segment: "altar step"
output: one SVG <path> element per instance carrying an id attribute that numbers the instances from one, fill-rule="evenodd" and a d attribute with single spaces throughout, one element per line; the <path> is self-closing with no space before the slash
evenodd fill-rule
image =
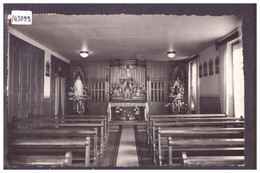
<path id="1" fill-rule="evenodd" d="M 110 123 L 110 132 L 114 133 L 112 132 L 118 132 L 119 130 L 119 125 L 111 125 Z"/>
<path id="2" fill-rule="evenodd" d="M 137 131 L 140 132 L 146 132 L 146 128 L 147 122 L 143 121 L 111 121 L 109 124 L 110 128 L 110 132 L 118 132 L 120 124 L 121 125 L 136 125 L 137 127 Z"/>
<path id="3" fill-rule="evenodd" d="M 146 129 L 147 131 L 146 125 L 137 125 L 137 132 L 146 132 Z"/>

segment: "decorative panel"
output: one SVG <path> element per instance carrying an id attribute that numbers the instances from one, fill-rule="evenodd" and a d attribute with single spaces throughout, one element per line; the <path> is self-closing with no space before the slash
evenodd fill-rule
<path id="1" fill-rule="evenodd" d="M 110 85 L 109 91 L 110 97 L 110 101 L 127 102 L 146 101 L 146 65 L 145 61 L 140 61 L 135 59 L 133 60 L 124 59 L 122 60 L 116 60 L 110 61 L 110 81 L 109 79 Z"/>
<path id="2" fill-rule="evenodd" d="M 103 81 L 98 81 L 94 82 L 93 80 L 92 85 L 91 96 L 91 100 L 94 102 L 105 102 L 105 94 L 106 96 L 105 87 L 105 82 Z"/>
<path id="3" fill-rule="evenodd" d="M 165 82 L 163 81 L 151 81 L 151 102 L 164 102 L 165 100 Z"/>
<path id="4" fill-rule="evenodd" d="M 10 34 L 10 49 L 9 56 L 10 54 L 9 73 L 9 93 L 10 99 L 8 120 L 10 121 L 13 116 L 22 117 L 27 117 L 29 113 L 42 113 L 43 89 L 43 68 L 44 52 L 41 50 L 17 38 Z"/>

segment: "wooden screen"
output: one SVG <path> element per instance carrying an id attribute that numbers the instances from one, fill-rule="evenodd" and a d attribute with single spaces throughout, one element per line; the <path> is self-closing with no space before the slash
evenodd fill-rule
<path id="1" fill-rule="evenodd" d="M 44 51 L 43 51 L 16 37 L 10 34 L 10 42 L 9 58 L 10 62 L 9 63 L 8 80 L 10 85 L 8 85 L 9 89 L 8 94 L 9 98 L 9 102 L 8 107 L 9 107 L 8 114 L 9 121 L 13 116 L 22 117 L 27 117 L 29 113 L 42 114 L 43 110 L 43 89 L 44 83 L 43 85 L 44 71 Z"/>
<path id="2" fill-rule="evenodd" d="M 92 91 L 91 98 L 93 102 L 105 102 L 105 81 L 93 81 L 92 84 Z"/>
<path id="3" fill-rule="evenodd" d="M 165 82 L 163 81 L 151 81 L 151 102 L 164 102 L 165 100 Z"/>

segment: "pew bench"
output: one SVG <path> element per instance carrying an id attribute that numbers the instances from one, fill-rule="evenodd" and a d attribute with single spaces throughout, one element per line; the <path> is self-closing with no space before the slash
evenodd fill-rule
<path id="1" fill-rule="evenodd" d="M 104 134 L 108 137 L 109 128 L 108 119 L 106 115 L 40 115 L 30 114 L 29 113 L 28 118 L 20 118 L 14 117 L 12 118 L 12 122 L 29 121 L 49 122 L 64 123 L 103 123 L 104 125 Z"/>
<path id="2" fill-rule="evenodd" d="M 72 162 L 72 154 L 70 151 L 76 148 L 83 148 L 85 151 L 85 162 L 83 166 L 88 167 L 90 163 L 90 138 L 86 136 L 86 139 L 76 139 L 78 140 L 72 139 L 48 139 L 39 138 L 41 139 L 36 138 L 32 139 L 10 139 L 8 142 L 8 159 L 9 165 L 14 166 L 25 165 L 36 165 L 41 166 L 52 165 L 56 165 L 62 162 L 62 166 L 71 166 Z M 62 156 L 65 152 L 65 161 Z M 23 161 L 20 159 L 24 158 Z M 49 155 L 50 159 L 48 160 Z M 57 158 L 57 161 L 54 160 Z"/>
<path id="3" fill-rule="evenodd" d="M 155 121 L 164 121 L 168 122 L 173 120 L 172 119 L 180 121 L 180 120 L 184 121 L 188 121 L 190 118 L 191 122 L 193 119 L 201 119 L 199 120 L 203 121 L 203 119 L 208 119 L 217 118 L 215 119 L 222 118 L 227 118 L 227 115 L 225 114 L 176 114 L 171 114 L 169 115 L 148 115 L 147 118 L 147 141 L 148 147 L 150 144 L 150 140 L 152 133 L 152 122 Z"/>
<path id="4" fill-rule="evenodd" d="M 189 122 L 191 121 L 185 122 L 159 122 L 153 121 L 152 124 L 152 130 L 147 134 L 149 142 L 149 147 L 150 151 L 152 154 L 153 155 L 156 149 L 156 145 L 155 143 L 157 139 L 158 129 L 169 129 L 167 128 L 178 130 L 178 129 L 189 128 L 197 128 L 201 127 L 206 128 L 208 127 L 209 128 L 213 127 L 217 129 L 220 128 L 243 128 L 244 126 L 244 121 L 242 120 L 236 120 L 234 121 L 199 121 Z"/>
<path id="5" fill-rule="evenodd" d="M 94 130 L 95 128 L 97 129 L 98 139 L 97 143 L 98 147 L 98 153 L 99 157 L 102 157 L 105 143 L 104 141 L 103 124 L 104 123 L 60 123 L 42 122 L 36 122 L 32 123 L 28 121 L 24 121 L 26 122 L 16 122 L 9 124 L 10 127 L 14 129 L 71 129 Z"/>
<path id="6" fill-rule="evenodd" d="M 200 127 L 202 128 L 197 128 L 196 130 L 186 129 L 181 130 L 171 129 L 162 129 L 164 130 L 159 129 L 158 134 L 158 136 L 155 142 L 154 161 L 156 165 L 157 163 L 161 166 L 168 163 L 168 138 L 170 137 L 175 140 L 184 139 L 204 139 L 208 140 L 215 139 L 220 139 L 224 138 L 229 139 L 244 139 L 244 129 L 242 128 L 238 128 L 237 130 L 233 128 L 232 129 L 226 128 L 210 128 L 212 129 Z"/>
<path id="7" fill-rule="evenodd" d="M 62 115 L 42 115 L 34 114 L 30 114 L 29 113 L 28 118 L 45 118 L 43 119 L 48 118 L 52 118 L 54 117 L 58 119 L 76 119 L 89 120 L 94 119 L 104 121 L 104 126 L 105 132 L 109 132 L 109 119 L 108 115 L 80 115 L 76 114 Z"/>
<path id="8" fill-rule="evenodd" d="M 151 140 L 151 139 L 153 136 L 154 129 L 154 125 L 160 126 L 158 125 L 167 126 L 205 126 L 205 124 L 206 123 L 195 123 L 198 122 L 210 122 L 206 124 L 206 125 L 211 126 L 218 126 L 218 123 L 224 126 L 243 126 L 244 122 L 244 120 L 242 117 L 238 118 L 232 117 L 217 117 L 207 118 L 209 117 L 203 118 L 199 117 L 187 118 L 179 118 L 181 117 L 173 118 L 168 118 L 151 117 L 150 120 L 149 124 L 148 122 L 149 127 L 147 127 L 147 143 L 149 147 Z M 223 121 L 225 121 L 225 123 L 220 123 Z M 191 123 L 186 123 L 189 122 Z M 181 124 L 184 123 L 186 124 Z"/>
<path id="9" fill-rule="evenodd" d="M 223 167 L 244 166 L 244 138 L 232 139 L 228 138 L 212 139 L 208 138 L 198 139 L 174 139 L 170 136 L 168 139 L 168 156 L 169 166 L 173 166 L 177 159 L 173 160 L 174 156 L 178 158 L 179 156 L 179 165 L 186 167 Z"/>
<path id="10" fill-rule="evenodd" d="M 31 114 L 30 118 L 21 118 L 13 117 L 12 122 L 25 122 L 38 123 L 42 123 L 46 122 L 51 123 L 73 123 L 71 124 L 80 123 L 102 123 L 104 124 L 103 129 L 103 134 L 104 144 L 105 146 L 108 141 L 109 135 L 108 129 L 106 123 L 107 123 L 105 118 L 100 116 L 99 118 L 85 117 L 76 116 L 72 117 L 60 116 L 55 117 L 53 116 L 41 116 L 43 115 L 37 116 L 32 116 Z M 101 134 L 101 131 L 100 132 Z"/>
<path id="11" fill-rule="evenodd" d="M 227 117 L 227 115 L 225 114 L 172 114 L 168 115 L 149 115 L 149 117 L 151 117 L 155 118 L 156 117 L 163 118 L 167 117 L 165 118 L 214 118 L 219 117 L 217 118 L 222 117 Z"/>
<path id="12" fill-rule="evenodd" d="M 9 159 L 8 165 L 12 167 L 12 168 L 17 167 L 22 167 L 26 168 L 33 167 L 68 167 L 72 165 L 72 153 L 70 152 L 66 152 L 64 156 L 62 155 L 22 155 L 10 156 Z"/>
<path id="13" fill-rule="evenodd" d="M 94 166 L 98 164 L 99 156 L 98 150 L 97 135 L 97 131 L 96 129 L 92 130 L 70 129 L 33 129 L 29 130 L 21 129 L 9 129 L 8 135 L 8 139 L 10 140 L 15 139 L 33 139 L 37 138 L 39 139 L 43 138 L 54 139 L 71 139 L 76 140 L 81 139 L 85 139 L 86 137 L 90 137 L 90 163 Z M 77 160 L 77 162 L 81 160 L 84 162 L 85 157 L 84 159 L 85 152 L 84 148 L 79 148 L 81 149 L 74 148 L 76 149 L 71 150 L 74 157 L 73 156 L 73 161 Z"/>

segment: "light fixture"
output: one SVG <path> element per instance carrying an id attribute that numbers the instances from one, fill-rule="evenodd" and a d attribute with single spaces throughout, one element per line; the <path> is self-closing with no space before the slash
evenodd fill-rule
<path id="1" fill-rule="evenodd" d="M 88 57 L 89 53 L 88 51 L 80 51 L 80 55 L 83 59 L 84 58 Z"/>
<path id="2" fill-rule="evenodd" d="M 171 51 L 167 52 L 169 58 L 174 58 L 176 55 L 176 51 Z"/>

